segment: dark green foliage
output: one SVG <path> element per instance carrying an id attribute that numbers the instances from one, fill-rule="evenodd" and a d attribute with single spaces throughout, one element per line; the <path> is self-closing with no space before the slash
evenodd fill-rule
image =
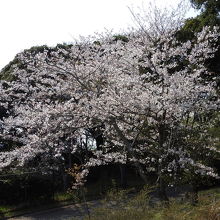
<path id="1" fill-rule="evenodd" d="M 65 43 L 61 44 L 57 44 L 55 48 L 55 50 L 59 48 L 62 49 L 69 49 L 74 45 L 72 44 L 68 44 Z"/>
<path id="2" fill-rule="evenodd" d="M 16 79 L 15 78 L 11 73 L 13 70 L 13 66 L 15 65 L 19 68 L 24 69 L 22 68 L 26 68 L 24 64 L 18 59 L 18 55 L 16 55 L 14 59 L 1 70 L 0 75 L 0 80 L 12 81 Z M 42 46 L 36 46 L 32 47 L 29 49 L 24 51 L 23 53 L 29 52 L 35 55 L 40 52 L 43 52 L 44 50 L 49 48 L 45 45 Z"/>
<path id="3" fill-rule="evenodd" d="M 193 39 L 195 33 L 201 31 L 204 26 L 209 26 L 211 27 L 220 25 L 220 18 L 219 14 L 220 10 L 220 1 L 218 0 L 191 0 L 192 6 L 196 9 L 201 10 L 201 13 L 197 16 L 195 18 L 191 18 L 187 19 L 182 29 L 178 32 L 178 36 L 179 40 L 184 41 L 190 40 Z"/>
<path id="4" fill-rule="evenodd" d="M 0 203 L 1 205 L 6 204 L 16 204 L 28 202 L 33 202 L 37 200 L 51 200 L 53 195 L 53 184 L 51 176 L 47 175 L 47 176 L 37 173 L 21 174 L 10 174 L 0 175 Z"/>
<path id="5" fill-rule="evenodd" d="M 100 46 L 101 44 L 101 42 L 99 41 L 94 41 L 93 44 L 98 45 Z"/>
<path id="6" fill-rule="evenodd" d="M 213 9 L 217 11 L 217 13 L 220 9 L 220 1 L 218 0 L 190 0 L 190 1 L 192 4 L 194 8 L 199 9 L 205 10 L 206 9 Z"/>
<path id="7" fill-rule="evenodd" d="M 14 59 L 1 70 L 0 75 L 0 80 L 12 81 L 16 79 L 15 78 L 12 74 L 11 76 L 11 72 L 13 72 L 13 67 L 15 64 L 18 68 L 22 69 L 26 69 L 26 65 L 19 60 L 18 55 L 16 55 Z M 63 44 L 56 44 L 58 45 L 54 47 L 50 47 L 46 45 L 38 46 L 34 46 L 29 49 L 24 50 L 22 53 L 27 54 L 29 53 L 33 55 L 33 56 L 39 53 L 41 53 L 45 51 L 46 49 L 48 52 L 48 57 L 51 51 L 56 51 L 59 49 L 68 49 L 72 47 L 74 45 L 70 44 L 65 44 L 65 43 Z"/>
<path id="8" fill-rule="evenodd" d="M 0 72 L 0 80 L 3 80 L 10 81 L 14 80 L 14 78 L 11 74 L 12 70 L 12 66 L 19 63 L 18 59 L 17 58 L 16 56 L 12 61 L 7 64 Z"/>
<path id="9" fill-rule="evenodd" d="M 113 37 L 115 42 L 116 41 L 120 41 L 118 40 L 125 42 L 125 43 L 129 41 L 128 37 L 124 35 L 114 35 Z"/>
<path id="10" fill-rule="evenodd" d="M 29 53 L 36 55 L 34 54 L 42 53 L 45 49 L 49 50 L 50 49 L 47 45 L 44 45 L 40 46 L 34 46 L 29 49 L 23 51 L 25 52 L 23 53 L 27 52 L 31 52 Z"/>

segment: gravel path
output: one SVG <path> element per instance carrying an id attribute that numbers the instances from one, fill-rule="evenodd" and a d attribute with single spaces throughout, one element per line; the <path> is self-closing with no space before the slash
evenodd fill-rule
<path id="1" fill-rule="evenodd" d="M 77 219 L 82 219 L 87 213 L 86 205 L 82 204 L 74 204 L 72 205 L 65 206 L 63 207 L 55 208 L 39 212 L 27 214 L 18 217 L 8 218 L 10 220 L 67 220 L 72 219 L 77 217 Z M 99 201 L 91 201 L 87 203 L 91 209 L 97 206 L 98 206 Z"/>

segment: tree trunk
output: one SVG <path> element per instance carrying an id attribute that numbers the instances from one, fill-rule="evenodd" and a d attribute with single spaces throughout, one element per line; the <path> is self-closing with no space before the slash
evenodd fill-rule
<path id="1" fill-rule="evenodd" d="M 63 187 L 63 191 L 66 191 L 68 188 L 68 182 L 67 184 L 68 180 L 67 182 L 67 176 L 68 174 L 66 172 L 64 167 L 62 167 L 61 170 L 62 181 Z"/>
<path id="2" fill-rule="evenodd" d="M 169 203 L 169 199 L 166 192 L 166 184 L 164 180 L 161 172 L 162 168 L 162 164 L 160 164 L 158 168 L 159 184 L 159 196 L 161 200 L 162 201 L 167 203 L 167 204 Z M 159 136 L 159 144 L 161 151 L 161 155 L 164 150 L 163 147 L 164 149 L 164 144 L 166 139 L 165 130 L 165 125 L 162 121 L 160 125 L 159 126 L 158 130 Z M 165 120 L 166 114 L 166 112 L 164 112 L 162 120 L 164 120 Z"/>
<path id="3" fill-rule="evenodd" d="M 126 165 L 125 164 L 121 164 L 119 165 L 120 171 L 120 184 L 122 188 L 126 188 L 127 186 L 127 180 Z"/>
<path id="4" fill-rule="evenodd" d="M 160 200 L 163 202 L 169 203 L 169 199 L 166 192 L 166 185 L 163 179 L 161 178 L 160 177 L 159 184 L 159 191 L 158 192 Z"/>
<path id="5" fill-rule="evenodd" d="M 191 200 L 191 204 L 194 206 L 198 204 L 198 187 L 194 184 L 192 185 Z"/>
<path id="6" fill-rule="evenodd" d="M 127 152 L 136 158 L 137 158 L 136 155 L 135 150 L 134 152 L 133 148 L 135 144 L 135 142 L 138 137 L 139 133 L 137 134 L 132 143 L 127 139 L 118 126 L 115 120 L 112 121 L 112 122 L 115 129 L 118 133 L 121 139 L 124 143 L 125 148 Z M 135 163 L 134 161 L 134 165 L 137 169 L 137 172 L 138 170 L 140 176 L 143 180 L 145 184 L 148 184 L 148 181 L 146 176 L 144 170 L 141 165 L 137 160 Z"/>

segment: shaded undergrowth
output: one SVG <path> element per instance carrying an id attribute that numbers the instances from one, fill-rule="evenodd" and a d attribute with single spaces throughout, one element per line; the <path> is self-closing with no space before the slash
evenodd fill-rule
<path id="1" fill-rule="evenodd" d="M 128 190 L 120 190 L 114 189 L 109 191 L 104 199 L 98 207 L 92 208 L 88 215 L 84 217 L 84 220 L 149 220 L 216 220 L 220 220 L 220 188 L 213 189 L 205 191 L 199 193 L 199 202 L 196 206 L 191 204 L 187 198 L 179 198 L 171 199 L 169 203 L 162 203 L 151 198 L 151 194 L 152 188 L 145 186 L 139 193 L 135 194 L 130 194 Z"/>

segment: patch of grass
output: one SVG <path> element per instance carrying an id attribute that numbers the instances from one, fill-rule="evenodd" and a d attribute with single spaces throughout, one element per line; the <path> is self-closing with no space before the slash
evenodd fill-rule
<path id="1" fill-rule="evenodd" d="M 157 202 L 152 202 L 150 196 L 151 188 L 145 186 L 139 193 L 132 196 L 125 190 L 118 190 L 114 189 L 108 192 L 100 207 L 93 209 L 90 215 L 85 217 L 84 220 L 147 220 L 220 220 L 220 188 L 213 189 L 200 192 L 199 197 L 199 202 L 197 206 L 193 206 L 187 201 L 183 201 L 175 199 L 172 199 L 168 205 L 163 203 Z"/>
<path id="2" fill-rule="evenodd" d="M 73 195 L 67 192 L 59 192 L 55 193 L 54 197 L 54 201 L 57 202 L 61 202 L 66 201 L 73 200 Z"/>
<path id="3" fill-rule="evenodd" d="M 12 209 L 12 207 L 10 206 L 3 205 L 1 206 L 0 207 L 0 211 L 1 213 L 5 213 L 11 211 Z"/>
<path id="4" fill-rule="evenodd" d="M 0 205 L 0 220 L 1 218 L 2 217 L 10 217 L 27 213 L 39 211 L 57 207 L 68 205 L 73 203 L 73 195 L 70 194 L 66 192 L 59 192 L 54 195 L 54 200 L 45 201 L 39 200 L 30 203 L 23 203 L 16 205 Z"/>
<path id="5" fill-rule="evenodd" d="M 218 200 L 220 199 L 220 187 L 214 187 L 216 188 L 212 188 L 207 190 L 200 191 L 199 194 L 202 198 L 202 196 L 210 197 L 214 198 Z"/>
<path id="6" fill-rule="evenodd" d="M 189 202 L 176 199 L 171 200 L 169 206 L 163 204 L 158 202 L 153 202 L 150 196 L 150 192 L 154 189 L 147 186 L 143 187 L 140 186 L 131 188 L 127 190 L 121 190 L 115 185 L 114 181 L 109 183 L 109 186 L 105 188 L 98 184 L 90 185 L 86 188 L 70 193 L 66 192 L 59 192 L 54 195 L 54 200 L 46 203 L 39 202 L 30 206 L 26 204 L 20 204 L 16 206 L 9 206 L 4 205 L 0 206 L 0 219 L 6 217 L 38 211 L 70 204 L 83 202 L 100 198 L 104 198 L 101 202 L 101 204 L 92 210 L 90 218 L 85 216 L 84 220 L 146 220 L 212 220 L 220 220 L 220 188 L 213 188 L 199 192 L 199 204 L 196 206 L 191 206 Z M 87 206 L 92 206 L 93 203 L 87 202 Z"/>

